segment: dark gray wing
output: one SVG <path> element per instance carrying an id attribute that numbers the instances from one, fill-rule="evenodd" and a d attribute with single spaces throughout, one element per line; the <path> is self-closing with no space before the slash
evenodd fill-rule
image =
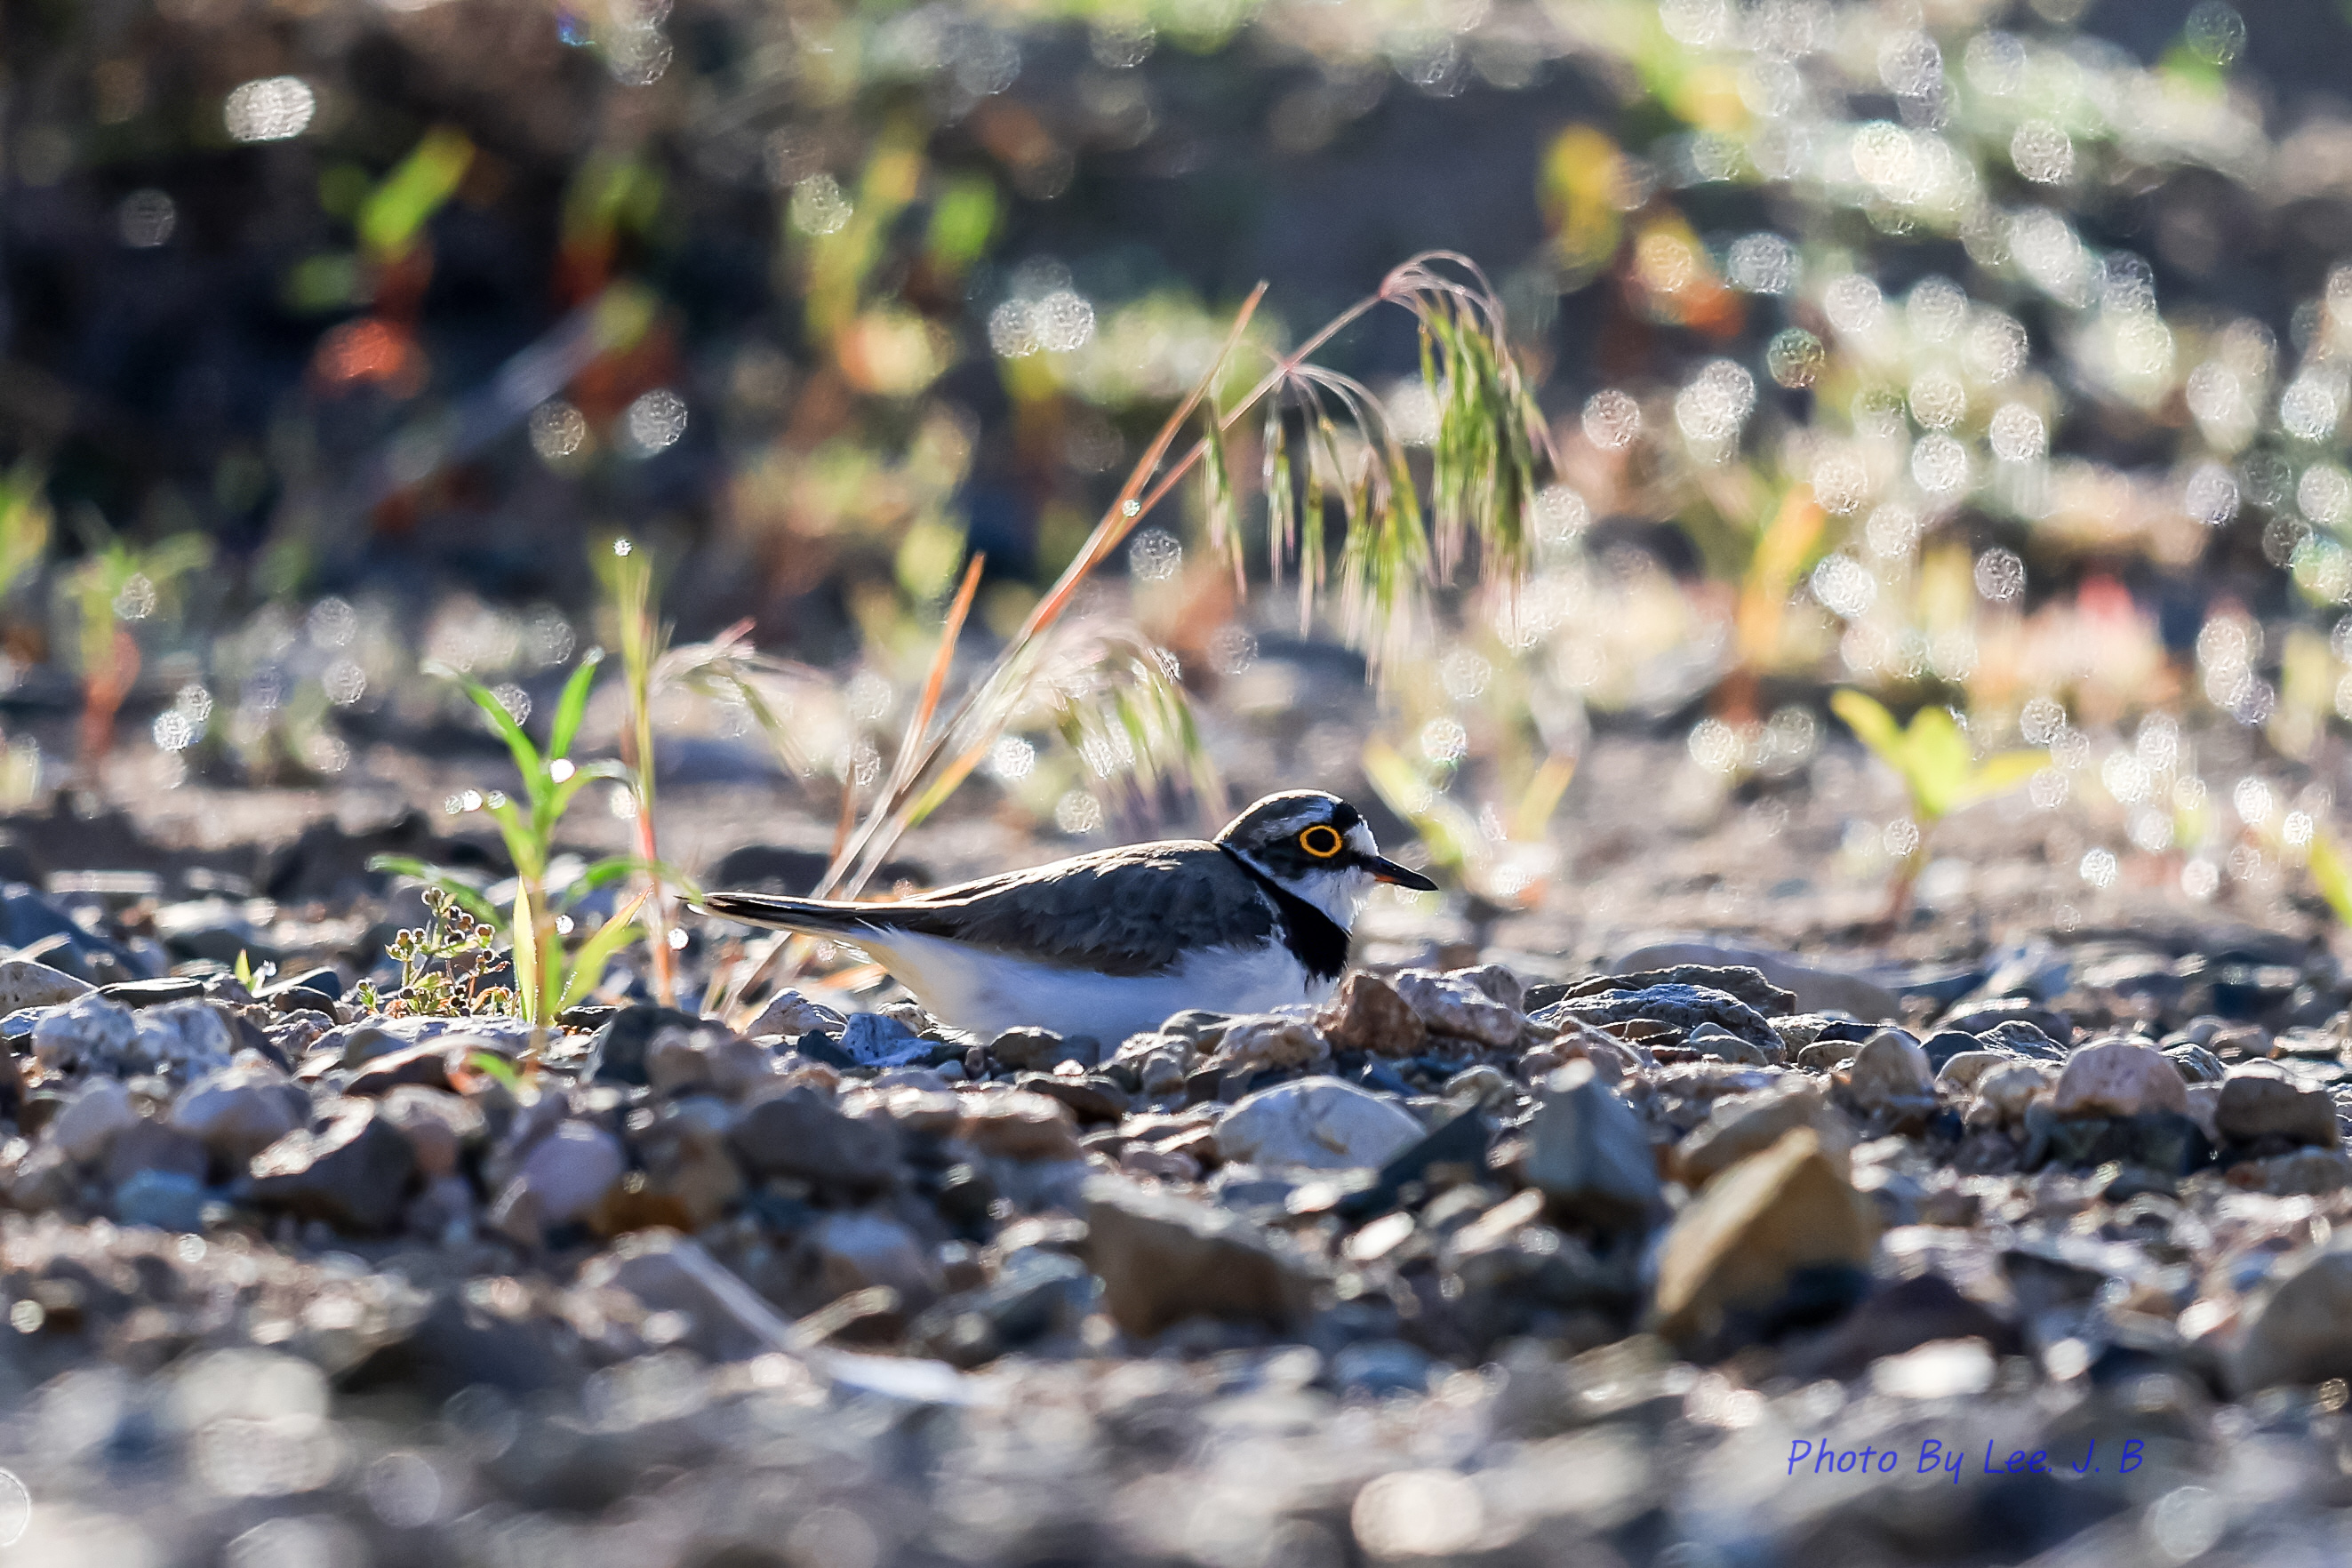
<path id="1" fill-rule="evenodd" d="M 1273 908 L 1253 881 L 1216 847 L 1204 842 L 1152 844 L 1108 850 L 1031 870 L 958 885 L 868 910 L 865 918 L 870 925 L 949 938 L 1047 963 L 1126 976 L 1155 973 L 1175 965 L 1186 950 L 1202 945 L 1262 943 L 1277 933 Z"/>

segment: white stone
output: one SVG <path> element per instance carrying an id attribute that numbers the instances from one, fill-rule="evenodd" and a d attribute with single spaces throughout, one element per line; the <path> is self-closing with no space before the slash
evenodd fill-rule
<path id="1" fill-rule="evenodd" d="M 1381 1097 L 1335 1079 L 1317 1077 L 1301 1079 L 1249 1094 L 1238 1101 L 1217 1126 L 1216 1140 L 1221 1158 L 1273 1167 L 1292 1166 L 1324 1169 L 1377 1166 L 1423 1136 L 1425 1129 L 1411 1113 Z"/>

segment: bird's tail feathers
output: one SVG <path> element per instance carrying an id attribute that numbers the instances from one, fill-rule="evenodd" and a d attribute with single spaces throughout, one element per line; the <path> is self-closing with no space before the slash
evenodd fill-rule
<path id="1" fill-rule="evenodd" d="M 874 907 L 852 902 L 743 893 L 720 892 L 705 895 L 699 903 L 706 911 L 728 920 L 816 935 L 850 934 L 873 929 Z"/>

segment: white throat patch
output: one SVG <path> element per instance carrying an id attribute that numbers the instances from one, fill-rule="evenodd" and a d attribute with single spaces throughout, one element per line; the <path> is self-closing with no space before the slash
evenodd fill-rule
<path id="1" fill-rule="evenodd" d="M 1320 910 L 1345 931 L 1351 931 L 1355 921 L 1374 884 L 1371 875 L 1359 868 L 1310 871 L 1302 876 L 1286 877 L 1276 874 L 1247 852 L 1235 848 L 1231 851 L 1255 872 Z M 1349 848 L 1370 857 L 1378 853 L 1376 841 L 1369 826 L 1359 821 L 1346 835 Z"/>

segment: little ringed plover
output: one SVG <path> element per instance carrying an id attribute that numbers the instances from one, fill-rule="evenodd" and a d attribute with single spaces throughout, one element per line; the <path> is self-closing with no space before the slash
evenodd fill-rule
<path id="1" fill-rule="evenodd" d="M 1431 879 L 1382 857 L 1359 810 L 1328 793 L 1300 791 L 1270 795 L 1249 807 L 1212 841 L 1171 840 L 1106 849 L 1025 870 L 964 882 L 895 901 L 851 902 L 735 893 L 707 894 L 701 907 L 722 918 L 835 939 L 870 953 L 940 1022 L 983 1039 L 1019 1026 L 1097 1038 L 1108 1048 L 1189 1007 L 1243 1014 L 1320 1000 L 1333 990 L 1349 958 L 1351 925 L 1374 882 L 1433 891 Z"/>

